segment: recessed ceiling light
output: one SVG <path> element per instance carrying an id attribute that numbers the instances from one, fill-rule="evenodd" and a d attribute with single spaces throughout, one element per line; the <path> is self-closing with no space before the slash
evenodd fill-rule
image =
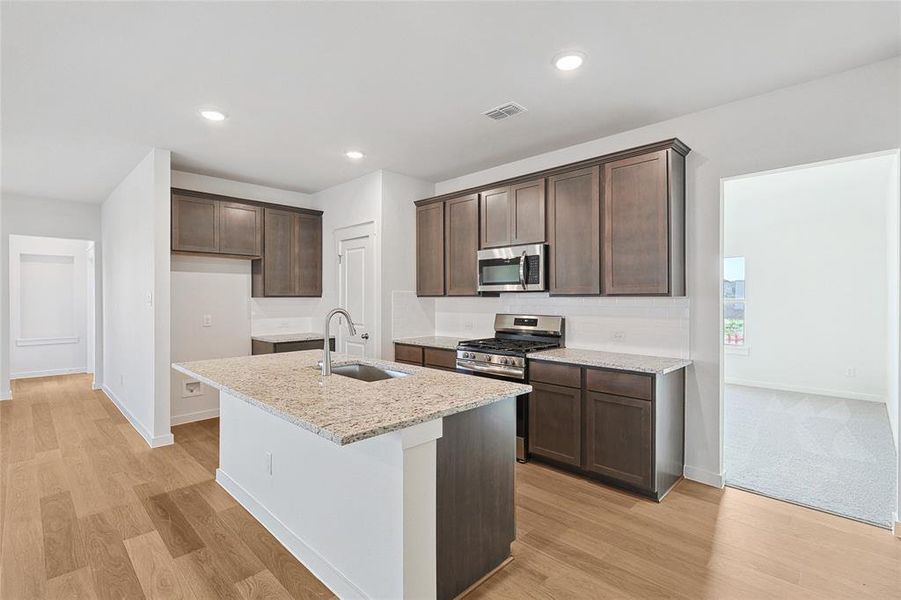
<path id="1" fill-rule="evenodd" d="M 356 150 L 350 150 L 345 152 L 345 156 L 350 159 L 355 160 L 361 159 L 365 156 L 363 152 Z"/>
<path id="2" fill-rule="evenodd" d="M 213 121 L 222 121 L 228 118 L 226 114 L 216 109 L 210 108 L 204 108 L 199 111 L 201 116 L 208 120 Z"/>
<path id="3" fill-rule="evenodd" d="M 583 63 L 585 58 L 584 54 L 577 52 L 565 52 L 555 57 L 554 64 L 557 69 L 563 71 L 571 71 L 579 68 Z"/>

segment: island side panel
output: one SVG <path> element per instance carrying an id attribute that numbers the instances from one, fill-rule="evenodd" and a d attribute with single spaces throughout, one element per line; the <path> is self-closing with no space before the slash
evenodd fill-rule
<path id="1" fill-rule="evenodd" d="M 511 554 L 510 546 L 515 537 L 514 492 L 515 444 L 515 398 L 511 397 L 483 407 L 445 417 L 442 436 L 437 443 L 437 597 L 442 600 L 454 598 L 505 561 Z"/>
<path id="2" fill-rule="evenodd" d="M 220 465 L 216 479 L 229 492 L 316 576 L 341 598 L 404 598 L 404 518 L 404 481 L 418 478 L 405 472 L 405 454 L 413 445 L 435 448 L 434 438 L 427 433 L 410 443 L 412 428 L 341 446 L 297 426 L 225 392 L 220 392 Z M 410 464 L 407 468 L 429 468 L 427 457 L 423 464 Z M 271 475 L 267 453 L 271 453 Z"/>

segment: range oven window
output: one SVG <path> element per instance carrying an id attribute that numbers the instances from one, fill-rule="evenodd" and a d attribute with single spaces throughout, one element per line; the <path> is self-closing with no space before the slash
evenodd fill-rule
<path id="1" fill-rule="evenodd" d="M 520 257 L 510 258 L 483 259 L 479 261 L 479 280 L 482 285 L 507 285 L 520 283 Z"/>

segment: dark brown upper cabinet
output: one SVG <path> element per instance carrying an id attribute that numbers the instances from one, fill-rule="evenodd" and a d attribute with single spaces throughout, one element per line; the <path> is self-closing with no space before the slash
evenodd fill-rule
<path id="1" fill-rule="evenodd" d="M 546 242 L 548 246 L 548 291 L 553 295 L 661 295 L 680 296 L 685 294 L 685 157 L 691 149 L 674 138 L 528 174 L 484 186 L 416 201 L 417 210 L 443 211 L 452 202 L 478 194 L 478 248 L 489 248 Z M 458 269 L 470 269 L 464 256 L 469 253 L 471 227 L 456 224 L 460 220 L 471 218 L 472 207 L 454 207 L 461 215 L 448 216 L 442 239 L 446 255 L 441 263 L 436 247 L 417 242 L 417 288 L 420 295 L 471 295 L 471 289 L 458 283 L 469 280 L 469 273 Z M 436 217 L 421 216 L 417 212 L 417 234 L 427 219 L 432 229 L 438 226 Z M 439 271 L 442 275 L 443 291 L 437 281 Z"/>
<path id="2" fill-rule="evenodd" d="M 552 176 L 548 181 L 548 220 L 549 264 L 549 290 L 551 294 L 564 295 L 592 295 L 600 293 L 600 210 L 599 187 L 600 168 L 596 166 Z"/>
<path id="3" fill-rule="evenodd" d="M 479 198 L 476 193 L 444 202 L 445 224 L 446 292 L 447 296 L 477 296 L 478 279 L 476 258 L 479 247 Z"/>
<path id="4" fill-rule="evenodd" d="M 684 157 L 670 148 L 610 162 L 604 165 L 602 256 L 603 292 L 608 295 L 684 295 Z"/>
<path id="5" fill-rule="evenodd" d="M 416 283 L 418 296 L 443 296 L 445 292 L 445 237 L 444 203 L 440 202 L 417 207 L 416 212 Z"/>
<path id="6" fill-rule="evenodd" d="M 263 208 L 263 224 L 264 234 L 263 257 L 253 263 L 253 297 L 289 297 L 322 296 L 321 276 L 322 270 L 322 223 L 321 214 L 271 208 Z"/>
<path id="7" fill-rule="evenodd" d="M 218 200 L 208 198 L 191 196 L 173 192 L 171 196 L 171 250 L 180 252 L 219 253 L 219 244 L 220 224 L 219 219 L 220 209 Z"/>
<path id="8" fill-rule="evenodd" d="M 173 190 L 171 194 L 171 232 L 172 236 L 171 249 L 176 252 L 188 253 L 216 254 L 240 257 L 260 257 L 262 247 L 262 208 L 257 205 L 236 201 L 229 198 L 185 190 Z"/>
<path id="9" fill-rule="evenodd" d="M 224 254 L 254 256 L 260 256 L 262 251 L 262 208 L 255 206 L 233 202 L 219 202 L 219 252 Z"/>
<path id="10" fill-rule="evenodd" d="M 545 242 L 545 231 L 545 179 L 536 180 L 480 192 L 481 229 L 480 248 L 486 248 Z"/>

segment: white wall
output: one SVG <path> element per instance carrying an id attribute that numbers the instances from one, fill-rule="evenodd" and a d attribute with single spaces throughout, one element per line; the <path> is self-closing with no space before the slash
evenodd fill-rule
<path id="1" fill-rule="evenodd" d="M 88 328 L 88 250 L 93 241 L 11 235 L 10 240 L 9 272 L 10 332 L 10 362 L 11 378 L 39 377 L 71 373 L 83 373 L 94 368 L 88 366 L 88 337 L 93 335 L 93 330 Z"/>
<path id="2" fill-rule="evenodd" d="M 247 355 L 251 354 L 251 320 L 250 307 L 251 285 L 251 265 L 249 260 L 215 257 L 171 255 L 171 362 L 179 362 Z M 193 380 L 173 370 L 171 374 L 171 422 L 175 424 L 215 417 L 219 409 L 219 395 L 216 389 L 200 384 L 200 396 L 185 396 L 182 383 Z M 206 314 L 210 317 L 209 325 L 203 325 Z"/>
<path id="3" fill-rule="evenodd" d="M 170 430 L 170 312 L 169 265 L 170 211 L 170 153 L 155 148 L 125 178 L 101 206 L 101 224 L 105 259 L 103 269 L 104 390 L 152 447 L 173 442 Z"/>
<path id="4" fill-rule="evenodd" d="M 896 58 L 729 104 L 448 180 L 436 185 L 436 193 L 446 193 L 677 136 L 693 149 L 687 160 L 687 284 L 693 317 L 689 329 L 691 358 L 695 362 L 686 375 L 686 474 L 691 478 L 722 485 L 722 433 L 720 313 L 721 211 L 720 180 L 727 177 L 901 147 L 901 124 L 898 107 L 901 103 L 901 59 Z"/>
<path id="5" fill-rule="evenodd" d="M 96 280 L 95 297 L 100 299 L 102 292 L 101 270 L 102 266 L 101 225 L 99 204 L 43 199 L 4 194 L 0 200 L 0 251 L 3 257 L 0 261 L 0 339 L 9 341 L 9 261 L 5 258 L 9 248 L 10 234 L 89 240 L 95 241 L 95 274 Z M 96 387 L 103 382 L 102 363 L 102 321 L 100 317 L 101 304 L 98 300 L 95 309 L 95 326 L 94 333 L 96 348 L 94 369 Z M 7 344 L 0 344 L 0 399 L 8 399 L 10 395 L 9 374 L 9 348 Z M 47 219 L 48 214 L 56 218 Z"/>
<path id="6" fill-rule="evenodd" d="M 830 163 L 728 180 L 724 185 L 724 255 L 746 257 L 746 354 L 725 354 L 725 382 L 832 396 L 885 402 L 887 391 L 888 308 L 887 193 L 895 156 L 884 155 Z"/>
<path id="7" fill-rule="evenodd" d="M 416 283 L 415 279 L 416 231 L 415 209 L 411 210 L 413 201 L 434 195 L 434 184 L 388 171 L 382 171 L 381 210 L 382 214 L 381 223 L 381 283 L 382 291 L 381 316 L 380 357 L 393 360 L 394 353 L 393 338 L 407 336 L 406 332 L 402 329 L 399 336 L 395 331 L 394 319 L 395 301 L 405 305 L 401 299 L 406 292 L 406 298 L 415 297 Z M 415 308 L 420 304 L 416 301 L 406 312 L 411 311 L 401 322 L 411 326 L 416 314 L 423 314 Z"/>

